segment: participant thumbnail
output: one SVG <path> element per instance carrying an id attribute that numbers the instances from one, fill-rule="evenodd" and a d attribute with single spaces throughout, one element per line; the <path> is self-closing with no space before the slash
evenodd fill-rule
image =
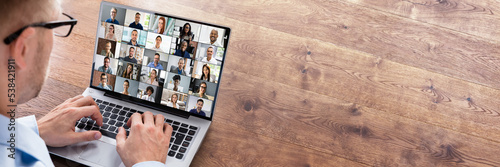
<path id="1" fill-rule="evenodd" d="M 202 43 L 209 44 L 218 47 L 222 47 L 225 42 L 225 29 L 217 28 L 210 26 L 202 25 L 201 29 L 199 42 Z"/>
<path id="2" fill-rule="evenodd" d="M 96 54 L 99 54 L 108 57 L 112 58 L 116 58 L 115 55 L 116 46 L 116 42 L 114 41 L 109 40 L 101 38 L 99 38 L 98 41 L 97 49 Z"/>
<path id="3" fill-rule="evenodd" d="M 145 65 L 149 67 L 154 68 L 161 70 L 165 70 L 167 66 L 168 56 L 168 54 L 160 52 L 157 52 L 153 50 L 146 49 L 144 53 L 143 60 L 143 65 Z"/>
<path id="4" fill-rule="evenodd" d="M 137 92 L 137 96 L 135 97 L 152 102 L 155 102 L 156 100 L 155 98 L 158 93 L 157 91 L 157 87 L 155 86 L 143 83 L 139 83 L 139 88 Z"/>
<path id="5" fill-rule="evenodd" d="M 176 37 L 180 39 L 182 41 L 189 41 L 187 42 L 194 41 L 199 41 L 199 35 L 201 27 L 201 25 L 196 23 L 190 22 L 183 20 L 177 19 L 175 22 L 174 35 L 175 33 L 174 37 Z"/>
<path id="6" fill-rule="evenodd" d="M 142 64 L 142 60 L 144 52 L 144 48 L 138 47 L 137 47 L 130 45 L 122 44 L 121 46 L 120 55 L 119 59 L 125 61 L 130 62 L 136 64 Z"/>
<path id="7" fill-rule="evenodd" d="M 146 42 L 147 38 L 147 31 L 145 31 L 128 27 L 124 27 L 123 33 L 122 40 L 123 43 L 127 43 L 129 45 L 145 47 Z"/>
<path id="8" fill-rule="evenodd" d="M 177 92 L 188 93 L 189 89 L 190 79 L 190 77 L 185 76 L 174 73 L 167 73 L 167 80 L 165 83 L 164 87 L 168 88 L 166 89 L 177 91 Z"/>
<path id="9" fill-rule="evenodd" d="M 218 60 L 217 59 L 214 55 L 215 55 L 217 50 L 219 47 L 207 44 L 199 43 L 199 45 L 197 51 L 197 56 L 196 60 L 212 64 L 221 65 L 222 58 Z"/>
<path id="10" fill-rule="evenodd" d="M 183 93 L 178 92 L 166 89 L 163 89 L 162 97 L 161 100 L 161 104 L 170 107 L 178 109 L 185 111 L 188 97 L 188 95 Z"/>
<path id="11" fill-rule="evenodd" d="M 127 9 L 125 18 L 125 22 L 124 26 L 127 26 L 131 28 L 142 30 L 148 30 L 149 20 L 151 14 L 143 12 L 140 12 L 135 10 Z"/>
<path id="12" fill-rule="evenodd" d="M 137 91 L 139 86 L 139 82 L 133 80 L 120 77 L 116 77 L 116 83 L 114 92 L 121 93 L 121 94 L 130 96 L 135 97 L 137 96 Z"/>
<path id="13" fill-rule="evenodd" d="M 187 76 L 191 76 L 191 69 L 190 65 L 191 63 L 191 59 L 189 59 L 170 55 L 168 61 L 168 66 L 169 72 Z"/>
<path id="14" fill-rule="evenodd" d="M 211 100 L 213 100 L 216 92 L 216 88 L 217 84 L 211 82 L 207 82 L 199 79 L 192 78 L 191 81 L 189 90 L 189 94 L 196 97 L 203 98 Z"/>
<path id="15" fill-rule="evenodd" d="M 107 5 L 103 5 L 102 10 L 103 11 L 101 14 L 101 22 L 104 22 L 111 23 L 119 25 L 123 25 L 123 24 L 125 17 L 125 13 L 126 9 L 122 8 L 118 8 L 111 6 Z M 108 11 L 110 12 L 105 12 Z"/>
<path id="16" fill-rule="evenodd" d="M 211 112 L 212 106 L 213 101 L 197 97 L 193 96 L 189 96 L 188 105 L 187 111 L 190 113 L 202 116 L 209 117 L 211 116 Z"/>
<path id="17" fill-rule="evenodd" d="M 116 72 L 118 64 L 118 60 L 113 58 L 105 57 L 101 55 L 97 55 L 97 53 L 94 57 L 94 69 L 100 71 L 100 72 L 104 72 L 110 74 L 116 75 Z"/>
<path id="18" fill-rule="evenodd" d="M 159 84 L 159 76 L 160 70 L 153 68 L 148 67 L 146 66 L 142 66 L 140 81 L 151 85 L 158 86 Z"/>
<path id="19" fill-rule="evenodd" d="M 195 78 L 205 81 L 218 83 L 218 79 L 220 74 L 220 66 L 203 62 L 199 61 L 195 61 L 193 68 L 193 75 L 191 75 Z"/>
<path id="20" fill-rule="evenodd" d="M 175 19 L 166 17 L 164 16 L 156 15 L 152 15 L 150 18 L 149 31 L 160 34 L 165 35 L 172 36 L 173 32 Z"/>
<path id="21" fill-rule="evenodd" d="M 146 44 L 146 48 L 165 53 L 169 53 L 172 37 L 167 36 L 153 33 L 149 33 L 147 39 Z"/>
<path id="22" fill-rule="evenodd" d="M 113 41 L 116 41 L 117 43 L 121 42 L 122 35 L 123 31 L 123 26 L 118 25 L 116 24 L 104 22 L 101 22 L 101 25 L 97 33 L 98 33 L 98 37 L 101 38 Z"/>
<path id="23" fill-rule="evenodd" d="M 138 80 L 139 78 L 139 76 L 141 65 L 136 64 L 128 62 L 123 61 L 119 61 L 118 64 L 118 76 L 128 79 L 134 80 Z"/>
<path id="24" fill-rule="evenodd" d="M 92 86 L 106 90 L 114 91 L 113 90 L 113 86 L 111 85 L 115 85 L 115 82 L 116 76 L 95 70 L 94 69 L 92 81 Z"/>
<path id="25" fill-rule="evenodd" d="M 190 42 L 185 40 L 183 41 L 178 38 L 176 38 L 175 41 L 175 46 L 171 52 L 174 55 L 186 58 L 190 58 L 195 59 L 196 57 L 196 51 L 198 46 L 198 42 L 192 41 Z"/>

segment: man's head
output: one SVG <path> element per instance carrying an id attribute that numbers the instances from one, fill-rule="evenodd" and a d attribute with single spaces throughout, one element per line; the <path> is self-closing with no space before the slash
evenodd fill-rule
<path id="1" fill-rule="evenodd" d="M 103 86 L 107 84 L 108 79 L 106 74 L 104 73 L 102 73 L 101 76 L 101 81 L 100 79 L 102 86 L 103 84 Z"/>
<path id="2" fill-rule="evenodd" d="M 110 64 L 110 58 L 109 57 L 105 57 L 104 60 L 104 66 L 105 68 L 109 68 Z"/>
<path id="3" fill-rule="evenodd" d="M 207 56 L 207 60 L 210 60 L 212 58 L 213 52 L 213 47 L 211 46 L 207 48 L 207 53 L 206 51 Z"/>
<path id="4" fill-rule="evenodd" d="M 135 14 L 135 23 L 138 24 L 139 23 L 141 14 L 138 12 Z"/>
<path id="5" fill-rule="evenodd" d="M 116 17 L 117 13 L 117 9 L 113 7 L 112 7 L 110 11 L 111 20 L 112 18 L 114 20 Z"/>
<path id="6" fill-rule="evenodd" d="M 106 52 L 109 52 L 111 49 L 111 42 L 109 41 L 107 42 L 106 43 L 106 47 L 105 45 Z"/>
<path id="7" fill-rule="evenodd" d="M 53 44 L 53 30 L 44 28 L 37 28 L 29 27 L 22 31 L 19 37 L 8 45 L 0 43 L 0 68 L 7 69 L 8 59 L 15 59 L 16 75 L 16 96 L 18 104 L 24 103 L 37 96 L 40 91 L 48 72 L 49 59 Z M 0 20 L 3 24 L 0 30 L 0 35 L 2 39 L 8 36 L 29 24 L 42 22 L 55 21 L 61 13 L 60 5 L 60 1 L 56 0 L 18 0 L 16 1 L 2 1 L 0 8 L 3 14 Z M 1 70 L 0 71 L 0 77 L 7 79 L 7 70 Z M 0 81 L 0 86 L 7 88 L 7 82 Z M 6 89 L 2 89 L 0 93 L 7 94 Z"/>
<path id="8" fill-rule="evenodd" d="M 181 77 L 179 75 L 175 75 L 173 76 L 174 86 L 176 86 L 176 88 L 179 84 L 181 80 Z"/>
<path id="9" fill-rule="evenodd" d="M 187 45 L 188 45 L 186 41 L 182 41 L 181 46 L 181 51 L 184 51 L 182 52 L 186 51 L 187 47 Z"/>
<path id="10" fill-rule="evenodd" d="M 134 29 L 133 31 L 132 29 L 131 36 L 131 42 L 137 42 L 138 35 L 138 31 Z"/>
<path id="11" fill-rule="evenodd" d="M 201 111 L 202 108 L 204 103 L 203 99 L 198 99 L 197 102 L 197 106 L 196 104 L 198 112 Z"/>
<path id="12" fill-rule="evenodd" d="M 134 54 L 135 50 L 135 48 L 134 47 L 130 47 L 129 52 L 129 58 L 132 58 Z"/>
<path id="13" fill-rule="evenodd" d="M 182 70 L 183 68 L 184 70 L 184 63 L 185 65 L 184 58 L 180 58 L 178 62 L 178 68 Z"/>
<path id="14" fill-rule="evenodd" d="M 214 29 L 213 28 L 210 34 L 210 41 L 213 45 L 217 40 L 218 36 L 218 31 Z"/>
<path id="15" fill-rule="evenodd" d="M 154 93 L 154 91 L 153 87 L 149 86 L 146 88 L 146 94 L 150 96 Z"/>
<path id="16" fill-rule="evenodd" d="M 158 49 L 162 41 L 162 37 L 158 35 L 156 38 L 156 45 L 155 45 Z"/>
<path id="17" fill-rule="evenodd" d="M 200 95 L 204 95 L 206 92 L 207 86 L 206 82 L 202 82 L 200 85 L 200 86 L 199 90 L 200 88 L 199 93 Z"/>
<path id="18" fill-rule="evenodd" d="M 160 58 L 160 54 L 159 53 L 155 53 L 154 59 L 154 63 L 157 64 L 159 62 Z"/>

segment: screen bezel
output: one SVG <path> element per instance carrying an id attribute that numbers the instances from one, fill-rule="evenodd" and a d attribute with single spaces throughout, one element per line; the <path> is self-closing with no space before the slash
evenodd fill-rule
<path id="1" fill-rule="evenodd" d="M 222 39 L 225 35 L 228 38 L 222 44 L 224 47 L 223 61 L 221 61 L 220 70 L 219 76 L 213 101 L 212 104 L 210 117 L 204 117 L 197 114 L 193 114 L 188 111 L 184 111 L 179 109 L 172 108 L 161 104 L 148 101 L 134 97 L 121 94 L 113 91 L 103 89 L 92 85 L 93 81 L 94 68 L 95 62 L 94 58 L 96 53 L 99 38 L 96 30 L 96 34 L 95 43 L 93 55 L 92 68 L 90 80 L 89 87 L 96 89 L 102 90 L 107 94 L 116 98 L 130 102 L 134 103 L 134 104 L 143 106 L 164 112 L 176 115 L 184 115 L 189 114 L 189 116 L 193 116 L 211 121 L 212 121 L 215 112 L 215 108 L 222 76 L 225 62 L 226 61 L 227 47 L 228 47 L 231 29 L 229 27 L 218 25 L 213 24 L 191 19 L 188 19 L 181 17 L 173 15 L 167 15 L 159 12 L 137 8 L 129 6 L 114 3 L 110 2 L 102 1 L 100 5 L 99 15 L 97 23 L 97 31 L 100 27 L 101 23 L 100 19 L 102 15 L 103 6 L 106 5 L 113 6 L 113 7 L 129 9 L 152 14 L 186 21 L 194 23 L 201 24 L 218 28 L 226 30 Z"/>

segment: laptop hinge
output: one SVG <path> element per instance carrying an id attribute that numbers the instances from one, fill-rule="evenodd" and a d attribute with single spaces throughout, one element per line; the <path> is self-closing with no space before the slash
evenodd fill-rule
<path id="1" fill-rule="evenodd" d="M 119 100 L 128 102 L 155 110 L 163 112 L 180 117 L 187 119 L 189 119 L 190 115 L 188 112 L 184 112 L 180 110 L 176 111 L 172 111 L 176 109 L 172 109 L 168 110 L 164 108 L 169 108 L 167 107 L 161 107 L 161 105 L 159 104 L 155 104 L 159 106 L 153 106 L 145 104 L 141 103 L 143 102 L 133 100 L 133 99 L 134 98 L 129 96 L 125 97 L 117 93 L 112 92 L 114 93 L 105 92 L 104 95 L 105 96 L 113 98 Z"/>

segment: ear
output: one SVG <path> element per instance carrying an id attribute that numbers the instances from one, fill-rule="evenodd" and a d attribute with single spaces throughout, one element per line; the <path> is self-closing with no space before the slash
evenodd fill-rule
<path id="1" fill-rule="evenodd" d="M 15 59 L 16 64 L 17 66 L 20 70 L 25 69 L 27 65 L 26 66 L 27 50 L 32 49 L 37 46 L 30 46 L 29 44 L 29 40 L 33 38 L 35 35 L 35 29 L 31 27 L 28 27 L 22 32 L 18 38 L 11 43 L 10 48 L 10 52 L 11 58 Z"/>

